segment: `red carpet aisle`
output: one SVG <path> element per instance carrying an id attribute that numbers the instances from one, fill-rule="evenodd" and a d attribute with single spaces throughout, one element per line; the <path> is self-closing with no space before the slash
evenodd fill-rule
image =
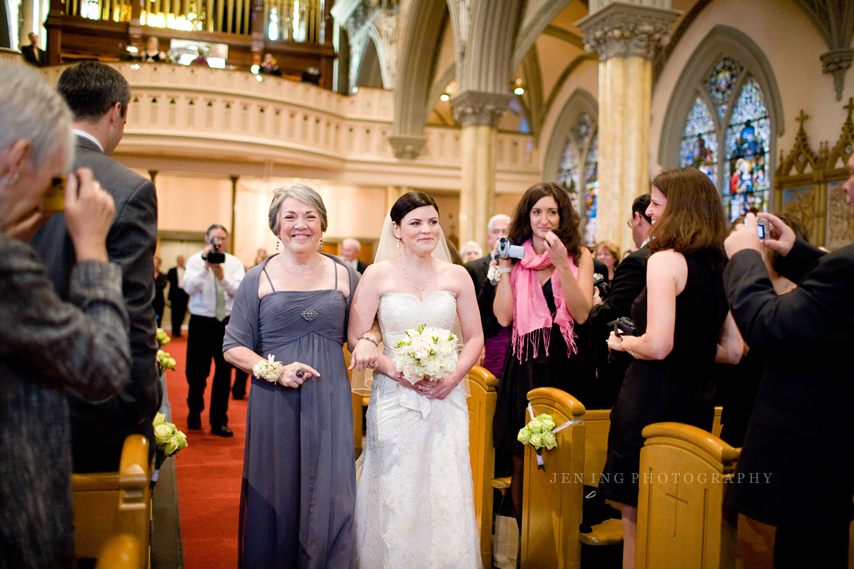
<path id="1" fill-rule="evenodd" d="M 208 415 L 211 377 L 209 377 L 201 430 L 191 430 L 187 428 L 188 409 L 186 403 L 188 388 L 185 374 L 186 338 L 177 338 L 163 348 L 176 359 L 176 370 L 167 372 L 168 394 L 176 427 L 186 433 L 189 445 L 176 456 L 176 470 L 185 562 L 186 569 L 234 569 L 237 565 L 237 544 L 240 489 L 242 475 L 247 399 L 237 401 L 229 399 L 229 426 L 234 432 L 234 438 L 222 438 L 210 434 Z"/>

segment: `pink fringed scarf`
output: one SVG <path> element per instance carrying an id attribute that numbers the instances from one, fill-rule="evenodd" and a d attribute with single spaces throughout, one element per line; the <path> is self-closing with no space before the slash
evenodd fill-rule
<path id="1" fill-rule="evenodd" d="M 512 346 L 513 352 L 521 363 L 530 349 L 530 355 L 534 358 L 538 357 L 541 342 L 547 356 L 553 322 L 557 324 L 567 345 L 567 356 L 577 353 L 574 331 L 574 321 L 567 309 L 558 272 L 554 271 L 551 277 L 552 290 L 556 308 L 554 319 L 552 317 L 536 272 L 553 265 L 548 251 L 536 256 L 530 239 L 522 244 L 525 250 L 524 258 L 514 266 L 510 276 L 514 299 L 514 304 Z M 578 277 L 578 269 L 570 256 L 569 263 L 574 276 Z"/>

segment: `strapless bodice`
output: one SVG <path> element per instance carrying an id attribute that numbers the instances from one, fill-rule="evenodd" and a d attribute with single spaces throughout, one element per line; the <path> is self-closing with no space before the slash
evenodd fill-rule
<path id="1" fill-rule="evenodd" d="M 456 296 L 451 291 L 435 291 L 422 300 L 410 293 L 386 293 L 380 298 L 378 310 L 378 318 L 385 348 L 385 354 L 390 357 L 393 353 L 392 348 L 401 339 L 405 337 L 405 332 L 425 323 L 429 327 L 435 327 L 453 331 L 456 315 Z"/>

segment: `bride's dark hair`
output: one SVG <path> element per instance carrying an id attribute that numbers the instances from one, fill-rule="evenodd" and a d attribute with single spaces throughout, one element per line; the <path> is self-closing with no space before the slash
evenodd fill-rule
<path id="1" fill-rule="evenodd" d="M 395 202 L 390 211 L 389 215 L 393 222 L 399 226 L 403 218 L 410 212 L 421 207 L 428 206 L 435 208 L 438 215 L 439 209 L 434 199 L 425 193 L 420 191 L 412 191 L 403 195 Z"/>

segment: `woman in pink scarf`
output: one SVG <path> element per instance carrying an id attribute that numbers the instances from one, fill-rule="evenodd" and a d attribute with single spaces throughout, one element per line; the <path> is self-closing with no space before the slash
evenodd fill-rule
<path id="1" fill-rule="evenodd" d="M 524 447 L 515 438 L 526 422 L 527 392 L 538 387 L 554 387 L 570 393 L 584 403 L 590 401 L 594 376 L 586 322 L 593 303 L 593 262 L 591 253 L 582 245 L 578 216 L 566 191 L 555 183 L 540 183 L 529 188 L 520 201 L 509 228 L 508 236 L 512 243 L 524 247 L 524 257 L 520 260 L 505 258 L 499 259 L 500 280 L 497 286 L 493 309 L 501 326 L 512 326 L 511 348 L 506 356 L 502 379 L 499 385 L 493 429 L 494 445 L 500 455 L 511 455 L 513 463 L 511 493 L 518 522 L 521 528 Z"/>

